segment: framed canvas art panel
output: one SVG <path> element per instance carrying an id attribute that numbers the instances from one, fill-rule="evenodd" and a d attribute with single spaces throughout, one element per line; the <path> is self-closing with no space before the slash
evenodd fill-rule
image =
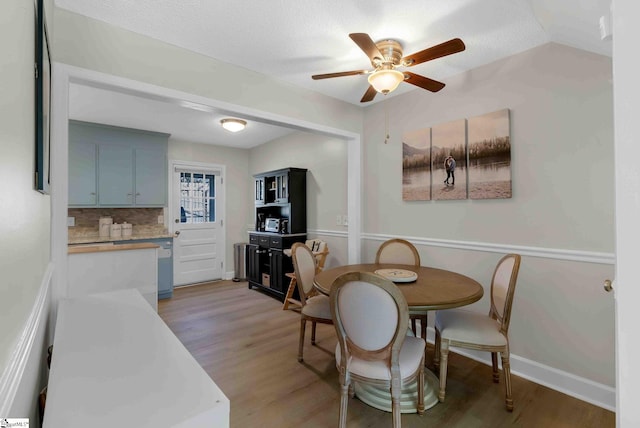
<path id="1" fill-rule="evenodd" d="M 500 199 L 512 197 L 511 163 L 510 129 L 509 108 L 474 117 L 468 119 L 468 142 L 469 164 L 468 172 L 469 182 L 469 199 Z"/>
<path id="2" fill-rule="evenodd" d="M 42 193 L 49 193 L 50 183 L 50 107 L 51 69 L 48 38 L 43 0 L 36 0 L 35 7 L 36 20 L 35 49 L 35 169 L 35 181 L 34 186 L 36 190 Z"/>
<path id="3" fill-rule="evenodd" d="M 432 127 L 432 196 L 433 200 L 458 200 L 467 198 L 467 180 L 466 123 L 465 118 L 436 125 Z"/>
<path id="4" fill-rule="evenodd" d="M 405 201 L 425 201 L 431 199 L 431 127 L 417 130 L 405 132 L 402 138 L 402 199 Z"/>

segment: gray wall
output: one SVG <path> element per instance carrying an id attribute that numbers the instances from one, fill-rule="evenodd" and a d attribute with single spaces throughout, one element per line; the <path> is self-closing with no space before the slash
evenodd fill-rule
<path id="1" fill-rule="evenodd" d="M 364 235 L 363 260 L 373 260 L 382 235 L 403 236 L 418 242 L 423 264 L 457 270 L 489 285 L 492 270 L 501 252 L 537 249 L 537 257 L 524 257 L 517 290 L 512 321 L 512 352 L 520 357 L 610 386 L 614 385 L 615 360 L 613 296 L 602 291 L 603 279 L 613 278 L 613 262 L 586 263 L 569 260 L 579 252 L 612 254 L 614 248 L 613 115 L 610 59 L 557 44 L 548 44 L 445 80 L 447 86 L 437 94 L 415 91 L 367 108 L 364 127 Z M 403 132 L 427 127 L 452 120 L 471 117 L 509 107 L 511 114 L 512 171 L 513 195 L 512 199 L 402 202 L 401 137 Z M 384 109 L 389 112 L 391 142 L 384 144 Z M 488 291 L 487 287 L 485 297 L 476 307 L 479 312 L 488 312 Z M 477 246 L 479 251 L 458 248 Z"/>
<path id="2" fill-rule="evenodd" d="M 33 182 L 35 150 L 34 115 L 34 81 L 33 77 L 34 51 L 34 2 L 20 0 L 7 0 L 0 3 L 0 95 L 0 180 L 3 184 L 0 189 L 0 270 L 2 277 L 0 284 L 0 301 L 2 305 L 0 312 L 0 379 L 5 380 L 10 375 L 8 362 L 16 363 L 13 354 L 27 325 L 27 321 L 35 307 L 50 259 L 50 197 L 34 191 Z M 13 414 L 1 416 L 32 417 L 40 367 L 44 361 L 34 358 L 27 362 L 26 371 L 35 370 L 36 376 L 28 376 L 26 388 L 21 388 L 11 410 Z M 34 355 L 40 356 L 44 340 L 42 325 L 33 342 Z M 0 397 L 1 409 L 7 397 Z M 50 8 L 52 1 L 46 1 Z"/>

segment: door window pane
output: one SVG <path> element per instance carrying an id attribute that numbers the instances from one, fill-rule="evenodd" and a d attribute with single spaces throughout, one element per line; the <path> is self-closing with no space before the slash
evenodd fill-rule
<path id="1" fill-rule="evenodd" d="M 216 218 L 215 201 L 215 175 L 195 172 L 180 172 L 180 223 L 196 223 L 215 222 Z"/>

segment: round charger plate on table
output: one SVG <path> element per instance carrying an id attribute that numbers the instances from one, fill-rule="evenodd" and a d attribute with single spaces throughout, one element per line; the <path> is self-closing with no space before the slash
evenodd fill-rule
<path id="1" fill-rule="evenodd" d="M 409 282 L 413 282 L 417 280 L 417 273 L 409 270 L 401 269 L 378 269 L 373 272 L 384 277 L 394 282 L 403 283 Z"/>

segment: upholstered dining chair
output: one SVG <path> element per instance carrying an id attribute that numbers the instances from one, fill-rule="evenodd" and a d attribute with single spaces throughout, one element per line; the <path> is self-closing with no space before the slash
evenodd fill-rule
<path id="1" fill-rule="evenodd" d="M 513 405 L 509 353 L 509 343 L 508 332 L 510 321 L 513 298 L 521 260 L 521 256 L 517 254 L 508 254 L 498 262 L 493 275 L 491 285 L 491 304 L 488 316 L 467 310 L 453 309 L 437 311 L 435 324 L 436 336 L 435 366 L 440 368 L 440 378 L 439 401 L 444 401 L 446 384 L 448 353 L 451 347 L 457 347 L 491 352 L 492 357 L 493 379 L 495 383 L 499 383 L 498 360 L 496 354 L 501 353 L 502 367 L 504 376 L 506 409 L 513 412 Z"/>
<path id="2" fill-rule="evenodd" d="M 404 264 L 417 266 L 421 266 L 420 256 L 415 246 L 408 241 L 401 239 L 396 238 L 385 241 L 378 249 L 376 256 L 375 263 L 383 263 Z M 420 320 L 421 330 L 421 337 L 426 340 L 427 316 L 424 312 L 410 312 L 411 325 L 414 335 L 417 335 L 417 331 L 416 320 Z"/>
<path id="3" fill-rule="evenodd" d="M 311 249 L 304 244 L 300 243 L 295 243 L 292 247 L 292 255 L 295 275 L 300 298 L 301 310 L 300 308 L 301 318 L 298 358 L 299 363 L 303 361 L 303 349 L 306 325 L 307 321 L 311 321 L 312 325 L 311 343 L 315 345 L 316 331 L 316 323 L 333 324 L 329 301 L 329 297 L 325 295 L 319 294 L 312 295 L 314 278 L 317 271 L 316 259 Z"/>
<path id="4" fill-rule="evenodd" d="M 338 277 L 333 283 L 330 296 L 333 319 L 338 338 L 335 356 L 340 379 L 341 399 L 339 415 L 339 428 L 346 427 L 348 400 L 354 390 L 352 382 L 367 383 L 390 388 L 392 402 L 393 428 L 401 427 L 400 397 L 403 385 L 417 379 L 418 402 L 416 407 L 419 414 L 424 413 L 424 355 L 425 343 L 424 339 L 406 335 L 409 321 L 407 303 L 401 291 L 391 281 L 369 272 L 348 272 Z"/>
<path id="5" fill-rule="evenodd" d="M 317 272 L 321 271 L 324 267 L 329 251 L 328 245 L 325 241 L 318 239 L 305 240 L 305 245 L 310 248 L 316 260 L 316 268 Z M 293 303 L 292 309 L 300 309 L 301 307 L 300 301 L 293 297 L 297 284 L 297 280 L 294 272 L 286 273 L 286 275 L 290 280 L 287 292 L 285 296 L 282 310 L 288 310 Z M 291 249 L 285 249 L 284 254 L 291 258 Z"/>

